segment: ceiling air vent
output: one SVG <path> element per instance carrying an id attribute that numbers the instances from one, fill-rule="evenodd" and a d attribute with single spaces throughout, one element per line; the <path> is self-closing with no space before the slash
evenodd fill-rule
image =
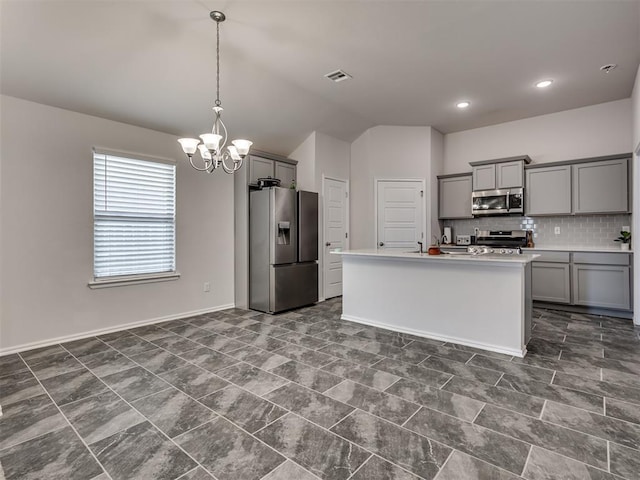
<path id="1" fill-rule="evenodd" d="M 335 71 L 324 75 L 324 76 L 329 79 L 335 82 L 339 82 L 353 78 L 352 77 L 352 76 L 341 70 L 337 70 Z"/>

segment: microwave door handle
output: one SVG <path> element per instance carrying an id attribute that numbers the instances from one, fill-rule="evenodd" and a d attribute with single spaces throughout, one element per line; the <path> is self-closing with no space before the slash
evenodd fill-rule
<path id="1" fill-rule="evenodd" d="M 507 190 L 506 199 L 506 207 L 508 213 L 510 209 L 510 190 Z"/>

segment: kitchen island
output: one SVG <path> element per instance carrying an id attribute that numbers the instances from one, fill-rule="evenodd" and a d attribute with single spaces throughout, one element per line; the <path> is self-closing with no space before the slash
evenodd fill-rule
<path id="1" fill-rule="evenodd" d="M 531 292 L 531 261 L 538 255 L 470 255 L 465 252 L 438 255 L 377 249 L 334 252 L 343 256 L 343 319 L 392 330 L 521 357 L 525 356 L 531 328 L 532 303 Z"/>

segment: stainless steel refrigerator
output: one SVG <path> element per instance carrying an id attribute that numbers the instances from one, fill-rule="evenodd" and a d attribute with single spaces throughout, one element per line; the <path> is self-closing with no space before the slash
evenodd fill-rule
<path id="1" fill-rule="evenodd" d="M 277 187 L 272 187 L 250 192 L 249 219 L 249 243 L 250 247 L 249 264 L 249 308 L 269 313 L 274 313 L 315 303 L 318 299 L 318 194 L 313 192 L 299 191 Z"/>

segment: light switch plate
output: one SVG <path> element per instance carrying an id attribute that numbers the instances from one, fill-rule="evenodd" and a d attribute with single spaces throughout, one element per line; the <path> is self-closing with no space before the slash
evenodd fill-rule
<path id="1" fill-rule="evenodd" d="M 554 229 L 554 231 L 555 235 L 559 235 L 560 233 L 560 227 L 558 226 L 557 225 Z"/>

